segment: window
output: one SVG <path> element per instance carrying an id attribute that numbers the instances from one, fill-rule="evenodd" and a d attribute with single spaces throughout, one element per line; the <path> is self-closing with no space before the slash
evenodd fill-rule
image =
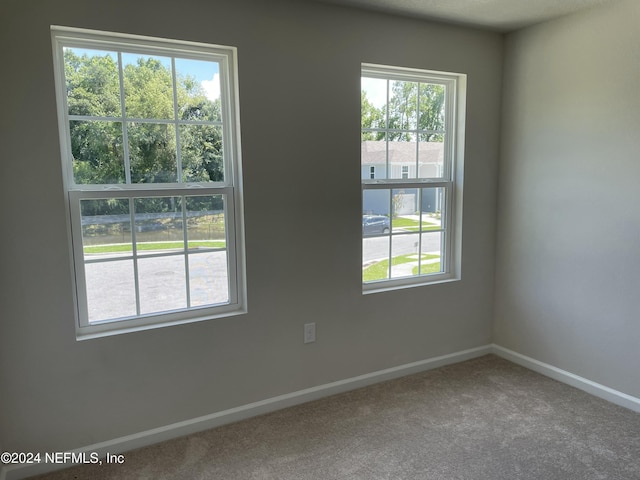
<path id="1" fill-rule="evenodd" d="M 370 169 L 370 179 L 375 179 L 375 166 L 371 166 Z"/>
<path id="2" fill-rule="evenodd" d="M 82 338 L 218 317 L 245 312 L 243 233 L 235 48 L 58 27 L 52 27 L 64 186 L 68 204 L 73 262 L 78 338 Z"/>
<path id="3" fill-rule="evenodd" d="M 369 292 L 437 282 L 459 278 L 461 231 L 461 189 L 465 76 L 461 75 L 363 64 L 361 78 L 361 163 L 363 172 L 376 167 L 376 178 L 362 174 L 363 249 L 362 256 L 364 292 Z"/>

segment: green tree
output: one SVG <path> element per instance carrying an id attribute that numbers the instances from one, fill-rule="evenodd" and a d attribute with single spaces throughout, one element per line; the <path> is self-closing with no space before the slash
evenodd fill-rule
<path id="1" fill-rule="evenodd" d="M 396 81 L 391 83 L 391 88 L 389 104 L 389 128 L 403 131 L 390 133 L 390 140 L 405 141 L 415 141 L 414 134 L 405 130 L 419 130 L 420 141 L 442 141 L 442 132 L 444 128 L 444 113 L 445 89 L 442 85 L 411 82 L 404 82 Z"/>
<path id="2" fill-rule="evenodd" d="M 385 115 L 386 107 L 379 109 L 374 106 L 368 99 L 365 91 L 361 91 L 361 105 L 362 129 L 385 129 Z M 368 131 L 362 131 L 362 141 L 369 140 L 384 140 L 384 132 Z"/>
<path id="3" fill-rule="evenodd" d="M 197 124 L 179 125 L 180 139 L 178 143 L 175 125 L 156 120 L 172 120 L 177 116 L 179 120 L 196 121 L 221 121 L 220 100 L 210 101 L 199 82 L 193 76 L 177 74 L 175 86 L 171 67 L 155 57 L 140 57 L 123 65 L 124 100 L 120 98 L 119 68 L 116 53 L 65 49 L 65 71 L 69 114 L 85 118 L 76 117 L 69 122 L 75 182 L 79 184 L 109 184 L 126 182 L 125 161 L 124 154 L 128 151 L 131 183 L 159 183 L 174 182 L 178 180 L 177 155 L 181 155 L 183 180 L 192 182 L 221 181 L 224 177 L 222 150 L 222 127 L 215 125 Z M 125 139 L 121 108 L 123 102 L 128 122 L 126 126 L 127 149 L 123 148 Z M 179 111 L 174 113 L 174 87 Z"/>
<path id="4" fill-rule="evenodd" d="M 420 130 L 434 132 L 442 132 L 445 128 L 445 116 L 444 112 L 445 102 L 445 87 L 442 85 L 421 83 L 419 91 L 420 105 L 418 124 Z M 424 133 L 420 141 L 435 141 L 439 142 L 443 141 L 443 133 Z"/>
<path id="5" fill-rule="evenodd" d="M 67 102 L 70 115 L 113 117 L 120 115 L 120 92 L 117 63 L 111 55 L 101 52 L 91 55 L 85 53 L 81 56 L 75 53 L 73 49 L 65 49 L 64 55 L 65 65 L 65 73 L 67 89 Z"/>
<path id="6" fill-rule="evenodd" d="M 151 57 L 138 57 L 136 63 L 129 63 L 124 66 L 124 78 L 125 107 L 127 116 L 131 118 L 156 119 L 174 119 L 172 75 L 171 69 L 165 66 L 159 59 Z"/>
<path id="7" fill-rule="evenodd" d="M 112 56 L 107 54 L 99 55 L 77 54 L 71 49 L 65 49 L 65 72 L 67 91 L 67 101 L 69 114 L 85 117 L 120 117 L 120 92 L 117 63 Z M 122 125 L 118 122 L 90 120 L 70 120 L 71 149 L 74 159 L 73 166 L 75 182 L 82 184 L 109 183 L 124 183 L 125 177 L 123 155 Z"/>
<path id="8" fill-rule="evenodd" d="M 364 91 L 361 92 L 361 108 L 362 140 L 384 140 L 384 133 L 372 131 L 364 131 L 364 129 L 382 129 L 386 126 L 391 130 L 397 130 L 388 133 L 388 139 L 392 141 L 419 141 L 423 142 L 443 140 L 444 120 L 445 89 L 444 85 L 413 82 L 390 81 L 389 103 L 378 109 L 370 101 Z M 417 129 L 419 138 L 414 137 Z M 385 125 L 386 117 L 389 125 Z"/>

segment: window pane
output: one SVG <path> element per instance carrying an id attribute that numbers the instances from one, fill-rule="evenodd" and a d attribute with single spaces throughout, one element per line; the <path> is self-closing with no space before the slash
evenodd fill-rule
<path id="1" fill-rule="evenodd" d="M 403 134 L 404 140 L 396 135 L 394 140 L 388 142 L 389 174 L 389 178 L 393 179 L 412 178 L 416 178 L 417 144 L 414 139 L 415 135 L 411 133 Z M 403 171 L 407 173 L 403 178 Z"/>
<path id="2" fill-rule="evenodd" d="M 138 259 L 138 268 L 140 295 L 140 306 L 141 314 L 145 314 L 187 308 L 186 292 L 185 259 L 184 255 L 171 255 L 173 256 L 144 258 Z"/>
<path id="3" fill-rule="evenodd" d="M 420 84 L 420 99 L 419 130 L 437 131 L 444 132 L 445 126 L 445 98 L 446 88 L 444 85 L 432 84 L 426 84 Z"/>
<path id="4" fill-rule="evenodd" d="M 387 150 L 386 135 L 381 132 L 363 132 L 361 143 L 361 179 L 370 179 L 371 168 L 375 167 L 375 178 L 383 179 L 387 179 Z"/>
<path id="5" fill-rule="evenodd" d="M 421 239 L 421 254 L 420 273 L 423 274 L 438 273 L 443 271 L 443 266 L 441 262 L 442 253 L 442 244 L 443 232 L 432 232 L 430 233 L 423 233 Z"/>
<path id="6" fill-rule="evenodd" d="M 389 215 L 390 209 L 390 190 L 386 189 L 374 189 L 363 191 L 363 209 L 362 226 L 363 236 L 367 236 L 387 234 L 391 231 L 391 224 Z"/>
<path id="7" fill-rule="evenodd" d="M 419 214 L 420 206 L 419 202 L 418 189 L 394 189 L 392 192 L 392 206 L 393 228 L 394 234 L 398 228 L 403 229 L 406 227 L 417 227 L 419 223 Z"/>
<path id="8" fill-rule="evenodd" d="M 417 130 L 418 110 L 418 83 L 414 82 L 394 81 L 389 81 L 389 107 L 389 129 L 413 130 Z"/>
<path id="9" fill-rule="evenodd" d="M 187 233 L 189 245 L 189 249 L 226 248 L 226 239 L 223 195 L 212 195 L 208 196 L 190 196 L 186 197 L 187 222 Z"/>
<path id="10" fill-rule="evenodd" d="M 107 260 L 119 257 L 128 257 L 132 256 L 131 231 L 129 209 L 129 199 L 87 199 L 81 200 L 82 235 L 85 264 L 85 277 L 89 322 L 104 320 L 135 315 L 136 311 L 135 286 L 132 260 Z"/>
<path id="11" fill-rule="evenodd" d="M 130 118 L 159 119 L 174 119 L 173 81 L 170 58 L 123 53 L 122 58 L 124 69 L 124 86 L 126 115 Z"/>
<path id="12" fill-rule="evenodd" d="M 180 125 L 180 136 L 183 182 L 197 182 L 224 181 L 223 144 L 222 127 L 209 125 Z"/>
<path id="13" fill-rule="evenodd" d="M 109 184 L 126 183 L 125 172 L 123 150 L 122 123 L 118 122 L 96 121 L 70 121 L 69 125 L 72 155 L 73 155 L 73 172 L 75 184 Z"/>
<path id="14" fill-rule="evenodd" d="M 397 278 L 417 275 L 419 262 L 419 234 L 410 234 L 408 235 L 396 235 L 392 236 L 392 257 L 391 278 Z"/>
<path id="15" fill-rule="evenodd" d="M 120 117 L 121 107 L 117 53 L 108 51 L 74 48 L 64 48 L 64 56 L 68 111 L 69 115 L 74 115 L 108 117 Z"/>
<path id="16" fill-rule="evenodd" d="M 361 78 L 361 107 L 362 129 L 382 129 L 386 128 L 386 114 L 387 92 L 387 80 L 364 77 Z"/>
<path id="17" fill-rule="evenodd" d="M 212 304 L 229 303 L 229 289 L 227 267 L 228 260 L 226 251 L 212 251 L 206 252 L 207 249 L 226 249 L 226 242 L 223 195 L 210 195 L 206 196 L 186 196 L 187 216 L 187 232 L 190 250 L 189 261 L 189 269 L 191 305 L 195 307 Z"/>
<path id="18" fill-rule="evenodd" d="M 85 264 L 86 291 L 89 323 L 98 321 L 132 316 L 136 316 L 136 306 L 134 272 L 132 260 L 111 261 Z"/>
<path id="19" fill-rule="evenodd" d="M 385 235 L 389 234 L 391 228 L 390 221 L 388 216 L 378 215 L 363 215 L 362 221 L 363 235 L 364 237 L 376 235 Z"/>
<path id="20" fill-rule="evenodd" d="M 384 237 L 372 237 L 363 239 L 363 282 L 369 282 L 379 280 L 384 280 L 389 278 L 389 254 L 390 236 Z"/>
<path id="21" fill-rule="evenodd" d="M 361 142 L 370 141 L 382 142 L 382 146 L 383 144 L 385 148 L 379 147 L 375 150 L 386 150 L 386 146 L 384 142 L 386 138 L 386 134 L 384 131 L 372 130 L 371 131 L 367 130 L 363 130 L 361 136 Z"/>
<path id="22" fill-rule="evenodd" d="M 184 238 L 182 216 L 182 202 L 181 197 L 149 197 L 147 198 L 136 198 L 134 202 L 135 208 L 136 249 L 139 255 L 150 254 L 172 251 L 184 251 Z"/>
<path id="23" fill-rule="evenodd" d="M 176 59 L 175 63 L 178 86 L 178 102 L 179 118 L 183 120 L 202 121 L 222 121 L 220 99 L 221 88 L 220 81 L 220 67 L 218 62 L 183 59 Z"/>
<path id="24" fill-rule="evenodd" d="M 445 175 L 444 168 L 444 134 L 421 133 L 419 136 L 419 148 L 418 153 L 420 173 L 419 178 L 441 178 Z"/>
<path id="25" fill-rule="evenodd" d="M 444 216 L 444 194 L 445 190 L 442 188 L 424 188 L 422 191 L 421 205 L 422 209 L 421 219 L 422 227 L 422 231 L 438 230 L 442 228 L 442 219 Z"/>
<path id="26" fill-rule="evenodd" d="M 81 214 L 83 251 L 85 260 L 117 256 L 128 256 L 132 255 L 131 228 L 128 199 L 110 198 L 112 199 L 84 199 L 80 201 Z"/>
<path id="27" fill-rule="evenodd" d="M 227 264 L 228 260 L 226 251 L 218 251 L 193 254 L 189 254 L 189 272 L 190 284 L 191 306 L 195 307 L 213 304 L 229 303 L 229 287 L 227 269 Z"/>
<path id="28" fill-rule="evenodd" d="M 175 133 L 175 126 L 166 124 L 140 123 L 129 123 L 128 128 L 130 161 L 131 165 L 131 183 L 165 183 L 177 181 L 176 142 Z"/>

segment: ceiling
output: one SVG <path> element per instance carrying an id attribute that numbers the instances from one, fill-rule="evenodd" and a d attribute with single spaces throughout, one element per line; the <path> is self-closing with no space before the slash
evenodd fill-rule
<path id="1" fill-rule="evenodd" d="M 598 5 L 612 2 L 615 0 L 315 0 L 321 2 L 355 7 L 405 16 L 416 17 L 478 27 L 501 32 L 507 32 Z"/>

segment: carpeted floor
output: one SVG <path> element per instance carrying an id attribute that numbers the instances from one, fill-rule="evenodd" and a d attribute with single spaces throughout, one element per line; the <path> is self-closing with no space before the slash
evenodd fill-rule
<path id="1" fill-rule="evenodd" d="M 249 479 L 305 480 L 351 479 L 374 480 L 424 479 L 429 480 L 552 480 L 591 479 L 640 480 L 640 415 L 491 355 L 480 358 L 386 382 L 127 453 L 125 465 L 82 466 L 34 478 L 42 480 L 103 479 L 203 480 L 208 479 L 242 480 Z"/>

